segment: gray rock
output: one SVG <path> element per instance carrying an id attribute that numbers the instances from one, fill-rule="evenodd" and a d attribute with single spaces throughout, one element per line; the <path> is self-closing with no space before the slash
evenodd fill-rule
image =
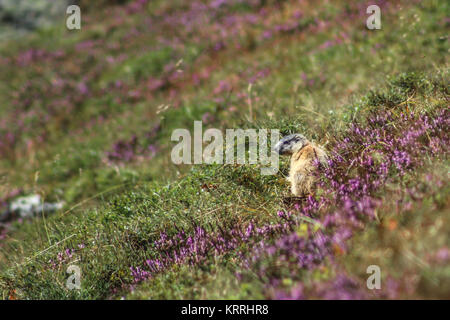
<path id="1" fill-rule="evenodd" d="M 66 16 L 66 9 L 71 4 L 76 4 L 78 1 L 62 0 L 0 0 L 0 38 L 6 38 L 24 34 L 35 29 L 47 27 L 56 23 L 63 22 Z"/>
<path id="2" fill-rule="evenodd" d="M 50 213 L 58 210 L 62 208 L 64 204 L 63 202 L 53 203 L 48 203 L 42 202 L 40 195 L 36 194 L 18 198 L 11 202 L 8 209 L 0 215 L 0 222 L 4 222 L 12 220 L 15 218 L 31 218 L 44 213 Z"/>

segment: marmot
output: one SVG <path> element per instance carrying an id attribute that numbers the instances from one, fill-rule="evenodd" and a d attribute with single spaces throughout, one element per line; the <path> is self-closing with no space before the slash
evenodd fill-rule
<path id="1" fill-rule="evenodd" d="M 288 180 L 291 185 L 291 191 L 295 196 L 302 197 L 309 195 L 313 191 L 315 180 L 314 172 L 317 167 L 313 161 L 317 159 L 322 165 L 326 166 L 328 157 L 326 153 L 323 149 L 307 140 L 302 134 L 293 134 L 285 137 L 279 141 L 275 147 L 275 150 L 281 155 L 291 155 L 290 170 Z"/>

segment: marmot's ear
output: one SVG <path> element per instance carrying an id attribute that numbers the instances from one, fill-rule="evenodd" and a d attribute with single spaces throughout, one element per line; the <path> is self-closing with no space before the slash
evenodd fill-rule
<path id="1" fill-rule="evenodd" d="M 275 145 L 274 150 L 280 154 L 281 155 L 289 155 L 299 150 L 305 145 L 309 142 L 308 141 L 302 134 L 292 134 L 283 138 Z"/>

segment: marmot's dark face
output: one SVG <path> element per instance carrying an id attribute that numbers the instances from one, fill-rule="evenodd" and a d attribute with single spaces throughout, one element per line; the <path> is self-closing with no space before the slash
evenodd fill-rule
<path id="1" fill-rule="evenodd" d="M 309 143 L 307 139 L 304 136 L 300 134 L 291 134 L 281 139 L 276 145 L 274 149 L 277 152 L 281 155 L 290 155 L 298 151 L 304 147 L 305 145 Z"/>

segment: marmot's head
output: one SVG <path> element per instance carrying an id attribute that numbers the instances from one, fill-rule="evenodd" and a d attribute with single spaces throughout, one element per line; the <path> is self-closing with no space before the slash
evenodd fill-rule
<path id="1" fill-rule="evenodd" d="M 302 135 L 300 134 L 292 134 L 287 136 L 286 136 L 279 141 L 276 145 L 274 149 L 281 155 L 291 155 L 296 152 L 300 150 L 310 142 Z"/>

